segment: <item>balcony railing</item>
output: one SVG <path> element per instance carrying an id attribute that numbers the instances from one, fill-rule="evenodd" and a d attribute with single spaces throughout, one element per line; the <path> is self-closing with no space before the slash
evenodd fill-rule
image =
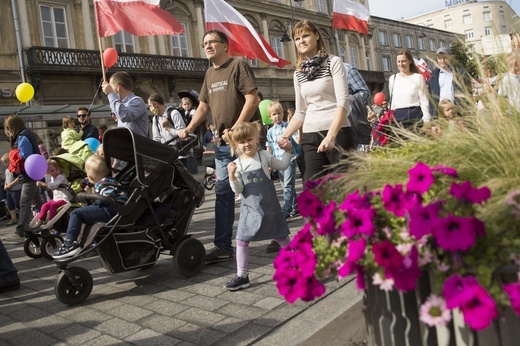
<path id="1" fill-rule="evenodd" d="M 27 73 L 32 73 L 53 72 L 57 73 L 61 72 L 69 74 L 101 73 L 101 67 L 99 51 L 54 48 L 34 46 L 26 50 L 27 60 Z M 119 70 L 124 70 L 131 73 L 144 74 L 160 74 L 164 76 L 178 76 L 203 77 L 207 69 L 210 65 L 208 59 L 139 54 L 119 53 L 118 61 L 114 66 L 110 68 L 111 72 Z"/>

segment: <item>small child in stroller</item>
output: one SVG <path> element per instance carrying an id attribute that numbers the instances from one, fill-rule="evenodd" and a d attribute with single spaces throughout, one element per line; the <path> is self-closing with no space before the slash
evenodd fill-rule
<path id="1" fill-rule="evenodd" d="M 36 181 L 36 185 L 53 191 L 53 199 L 43 204 L 39 212 L 29 226 L 32 228 L 40 228 L 46 219 L 50 221 L 56 216 L 58 209 L 64 205 L 69 204 L 68 195 L 58 189 L 61 184 L 69 185 L 69 182 L 62 172 L 63 168 L 59 162 L 53 159 L 47 159 L 48 166 L 47 175 L 51 176 L 48 183 L 41 181 Z"/>
<path id="2" fill-rule="evenodd" d="M 55 259 L 60 259 L 77 255 L 82 249 L 77 241 L 83 223 L 88 225 L 100 222 L 109 222 L 117 213 L 115 208 L 96 202 L 96 203 L 75 209 L 70 215 L 66 233 L 66 239 L 60 248 L 51 255 Z M 122 186 L 113 178 L 109 176 L 109 170 L 104 159 L 97 155 L 91 155 L 85 162 L 85 170 L 90 183 L 94 184 L 94 192 L 109 197 L 122 204 L 126 202 L 127 196 Z"/>

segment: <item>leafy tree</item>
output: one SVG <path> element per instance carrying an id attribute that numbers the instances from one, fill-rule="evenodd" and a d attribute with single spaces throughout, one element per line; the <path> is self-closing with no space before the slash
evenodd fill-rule
<path id="1" fill-rule="evenodd" d="M 473 57 L 469 51 L 465 44 L 459 41 L 452 41 L 450 49 L 451 53 L 456 61 L 465 68 L 469 75 L 475 79 L 479 78 L 479 75 L 477 65 Z"/>

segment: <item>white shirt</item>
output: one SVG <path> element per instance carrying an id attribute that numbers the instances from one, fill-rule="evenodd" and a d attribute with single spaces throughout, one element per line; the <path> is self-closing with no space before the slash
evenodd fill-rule
<path id="1" fill-rule="evenodd" d="M 503 96 L 507 99 L 510 105 L 520 110 L 520 75 L 511 73 L 506 74 L 499 83 L 498 95 Z"/>
<path id="2" fill-rule="evenodd" d="M 445 70 L 441 69 L 439 74 L 439 78 L 438 80 L 440 89 L 439 102 L 445 99 L 447 99 L 454 103 L 453 78 L 453 72 L 450 70 Z"/>
<path id="3" fill-rule="evenodd" d="M 427 86 L 424 77 L 420 74 L 416 73 L 406 76 L 402 76 L 398 73 L 393 75 L 389 79 L 389 88 L 391 96 L 391 102 L 390 109 L 393 110 L 403 108 L 416 107 L 420 106 L 423 114 L 422 120 L 425 122 L 431 122 L 431 116 L 429 110 L 429 99 L 427 93 Z"/>

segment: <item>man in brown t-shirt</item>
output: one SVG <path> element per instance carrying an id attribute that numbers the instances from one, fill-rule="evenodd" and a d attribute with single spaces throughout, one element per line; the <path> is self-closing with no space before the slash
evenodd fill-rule
<path id="1" fill-rule="evenodd" d="M 216 140 L 215 151 L 215 162 L 217 174 L 215 212 L 215 227 L 214 248 L 207 252 L 205 262 L 209 263 L 233 259 L 232 234 L 235 207 L 234 194 L 230 187 L 227 166 L 233 159 L 231 155 L 229 146 L 225 142 L 227 130 L 242 122 L 260 121 L 261 117 L 258 108 L 258 100 L 256 82 L 252 69 L 243 61 L 230 58 L 228 54 L 228 40 L 225 34 L 217 30 L 211 30 L 205 33 L 202 46 L 212 65 L 206 72 L 205 79 L 199 97 L 200 103 L 192 120 L 185 130 L 178 133 L 181 138 L 185 138 L 188 133 L 192 133 L 206 118 L 210 112 L 219 137 L 225 139 L 221 141 Z"/>

